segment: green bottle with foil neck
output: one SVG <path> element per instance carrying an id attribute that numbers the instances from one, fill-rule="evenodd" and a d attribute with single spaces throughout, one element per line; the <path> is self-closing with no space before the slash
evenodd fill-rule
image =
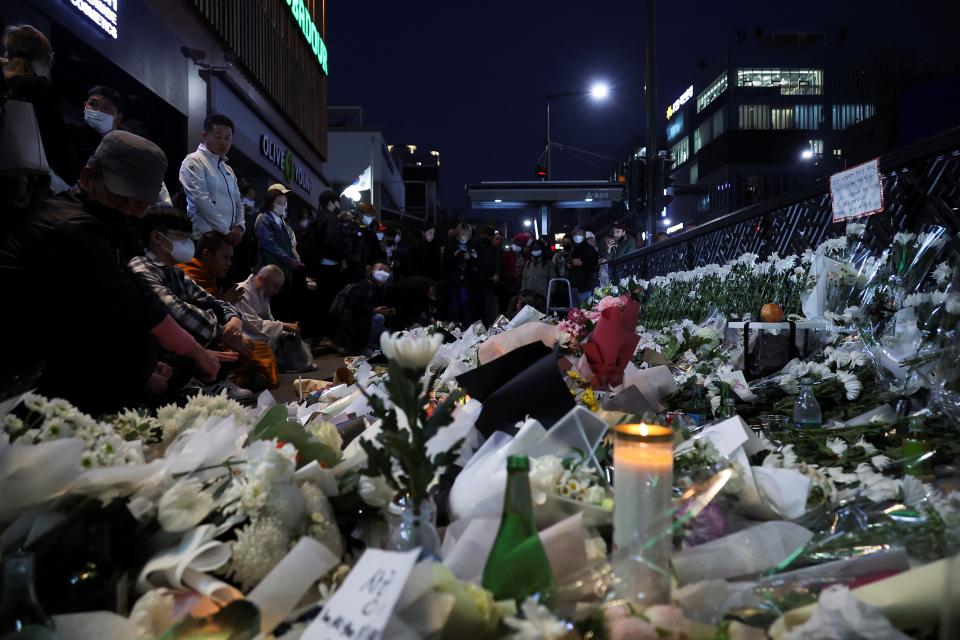
<path id="1" fill-rule="evenodd" d="M 529 596 L 548 606 L 552 604 L 555 587 L 555 581 L 549 561 L 539 537 L 534 517 L 529 477 L 529 459 L 525 456 L 510 456 L 507 461 L 507 479 L 503 513 L 499 529 L 483 572 L 482 585 L 498 600 L 512 599 L 520 605 Z"/>

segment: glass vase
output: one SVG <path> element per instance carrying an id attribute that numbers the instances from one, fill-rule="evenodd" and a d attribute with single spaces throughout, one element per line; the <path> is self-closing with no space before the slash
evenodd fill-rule
<path id="1" fill-rule="evenodd" d="M 388 508 L 388 519 L 389 530 L 385 549 L 395 551 L 407 551 L 418 547 L 422 550 L 421 557 L 440 557 L 441 542 L 436 527 L 437 506 L 431 497 L 424 498 L 416 507 L 409 495 L 401 493 L 394 497 Z"/>

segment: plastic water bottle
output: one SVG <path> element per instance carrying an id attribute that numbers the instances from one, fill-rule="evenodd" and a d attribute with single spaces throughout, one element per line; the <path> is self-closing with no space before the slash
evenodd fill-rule
<path id="1" fill-rule="evenodd" d="M 799 429 L 821 428 L 822 424 L 822 415 L 820 406 L 814 395 L 812 390 L 813 380 L 809 378 L 803 378 L 799 380 L 800 392 L 794 404 L 794 426 Z"/>

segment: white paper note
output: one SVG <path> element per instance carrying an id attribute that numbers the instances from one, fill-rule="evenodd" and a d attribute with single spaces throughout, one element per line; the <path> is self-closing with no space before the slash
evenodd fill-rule
<path id="1" fill-rule="evenodd" d="M 387 624 L 420 552 L 420 548 L 407 552 L 392 552 L 369 548 L 348 575 L 341 587 L 303 634 L 302 640 L 380 640 Z"/>

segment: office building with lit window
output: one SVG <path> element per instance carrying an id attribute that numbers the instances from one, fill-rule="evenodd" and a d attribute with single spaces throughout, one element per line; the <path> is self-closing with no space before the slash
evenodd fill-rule
<path id="1" fill-rule="evenodd" d="M 842 34 L 797 32 L 764 34 L 758 31 L 753 39 L 739 31 L 736 44 L 717 65 L 701 64 L 702 69 L 687 90 L 665 108 L 664 145 L 674 160 L 669 173 L 666 202 L 658 228 L 705 221 L 825 177 L 912 141 L 897 132 L 911 106 L 901 99 L 913 86 L 957 73 L 958 66 L 938 58 L 935 66 L 922 64 L 916 55 L 890 51 L 860 51 L 844 47 Z M 958 123 L 946 121 L 942 129 Z"/>

